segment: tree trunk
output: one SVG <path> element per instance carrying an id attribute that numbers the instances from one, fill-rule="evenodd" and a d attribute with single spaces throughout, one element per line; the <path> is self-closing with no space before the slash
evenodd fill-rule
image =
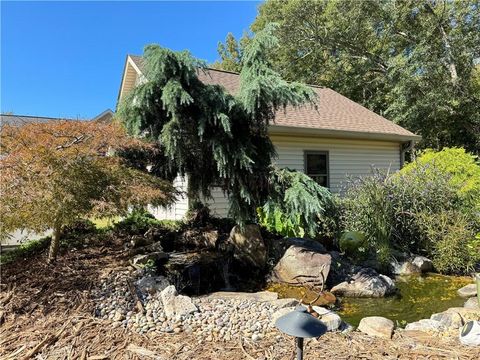
<path id="1" fill-rule="evenodd" d="M 52 263 L 55 262 L 59 247 L 61 234 L 61 226 L 57 224 L 54 227 L 53 231 L 52 238 L 49 249 L 48 258 L 48 263 Z"/>

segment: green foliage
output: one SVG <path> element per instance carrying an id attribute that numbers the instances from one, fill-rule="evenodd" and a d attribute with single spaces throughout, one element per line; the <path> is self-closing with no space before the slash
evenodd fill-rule
<path id="1" fill-rule="evenodd" d="M 302 237 L 306 235 L 310 237 L 317 237 L 319 229 L 319 219 L 323 217 L 328 208 L 333 207 L 332 197 L 331 193 L 325 188 L 319 185 L 309 177 L 303 173 L 286 169 L 272 169 L 271 186 L 268 199 L 265 205 L 261 208 L 257 209 L 260 223 L 270 231 L 276 232 L 286 236 L 291 236 Z"/>
<path id="2" fill-rule="evenodd" d="M 400 174 L 413 176 L 420 171 L 424 180 L 430 181 L 438 177 L 438 172 L 450 176 L 449 183 L 450 187 L 454 189 L 464 205 L 480 211 L 480 166 L 476 156 L 468 153 L 463 148 L 445 148 L 441 151 L 437 152 L 429 148 L 423 152 L 411 163 L 405 166 L 400 172 Z"/>
<path id="3" fill-rule="evenodd" d="M 478 242 L 476 243 L 477 251 L 472 251 L 475 245 L 472 234 L 470 221 L 465 215 L 458 211 L 444 211 L 434 214 L 427 212 L 418 213 L 416 216 L 419 224 L 428 239 L 428 252 L 433 255 L 432 260 L 435 267 L 439 272 L 446 273 L 460 274 L 473 271 L 480 260 L 480 253 L 478 250 Z"/>
<path id="4" fill-rule="evenodd" d="M 46 250 L 49 246 L 51 239 L 50 237 L 46 237 L 36 240 L 31 240 L 24 243 L 20 245 L 16 248 L 10 251 L 3 252 L 0 256 L 0 265 L 4 265 L 11 262 L 21 259 L 26 258 L 37 255 L 42 252 Z"/>
<path id="5" fill-rule="evenodd" d="M 351 185 L 344 200 L 343 224 L 346 230 L 365 232 L 371 251 L 375 251 L 377 260 L 381 263 L 388 262 L 392 250 L 396 248 L 431 257 L 440 272 L 453 273 L 469 272 L 480 260 L 478 241 L 474 235 L 480 230 L 480 214 L 478 210 L 478 196 L 472 195 L 476 190 L 476 181 L 475 177 L 477 166 L 472 157 L 461 149 L 446 149 L 440 152 L 427 151 L 413 163 L 408 165 L 401 172 L 388 176 L 377 174 L 371 177 L 358 180 Z M 448 264 L 449 256 L 453 261 Z"/>
<path id="6" fill-rule="evenodd" d="M 164 228 L 168 230 L 175 231 L 180 229 L 183 225 L 182 221 L 166 220 L 158 220 L 150 213 L 142 208 L 138 208 L 140 209 L 135 209 L 127 216 L 120 221 L 114 224 L 113 229 L 115 231 L 122 232 L 131 235 L 137 234 L 142 235 L 146 233 L 150 229 L 153 227 Z"/>
<path id="7" fill-rule="evenodd" d="M 282 1 L 268 0 L 260 5 L 257 17 L 251 26 L 254 35 L 274 22 L 280 25 L 274 30 L 280 46 L 267 52 L 274 69 L 287 80 L 293 80 L 332 88 L 353 100 L 415 132 L 422 135 L 421 147 L 462 146 L 478 154 L 480 147 L 480 77 L 474 61 L 480 52 L 480 7 L 477 0 L 450 1 L 446 0 L 436 1 L 413 0 L 409 1 L 345 0 L 288 0 Z M 233 64 L 238 67 L 243 64 L 241 43 L 229 36 L 225 44 L 218 49 L 226 67 Z M 233 46 L 230 57 L 224 50 Z"/>
<path id="8" fill-rule="evenodd" d="M 344 232 L 339 241 L 339 246 L 340 250 L 350 257 L 356 260 L 360 260 L 365 258 L 367 247 L 366 237 L 362 232 L 354 231 Z"/>
<path id="9" fill-rule="evenodd" d="M 186 52 L 174 52 L 156 45 L 146 46 L 144 54 L 144 74 L 147 81 L 139 85 L 124 99 L 119 110 L 120 117 L 132 134 L 141 135 L 157 143 L 157 152 L 154 164 L 155 173 L 161 177 L 171 179 L 177 175 L 188 176 L 188 197 L 193 200 L 210 199 L 212 186 L 220 186 L 228 196 L 230 204 L 229 215 L 241 223 L 254 219 L 254 209 L 266 202 L 269 170 L 275 150 L 268 136 L 268 127 L 277 110 L 288 105 L 299 105 L 313 100 L 314 92 L 308 87 L 295 83 L 287 83 L 272 69 L 265 53 L 276 46 L 276 39 L 272 36 L 273 26 L 268 26 L 251 40 L 242 52 L 243 64 L 240 75 L 240 90 L 237 96 L 227 93 L 221 86 L 204 84 L 198 78 L 198 73 L 205 70 L 205 64 Z"/>
<path id="10" fill-rule="evenodd" d="M 352 183 L 346 194 L 344 202 L 344 226 L 346 231 L 358 231 L 364 234 L 366 238 L 367 250 L 374 256 L 381 266 L 385 266 L 389 262 L 391 253 L 391 237 L 394 230 L 392 222 L 394 211 L 393 205 L 389 198 L 389 189 L 388 185 L 389 179 L 387 175 L 376 171 L 373 175 L 361 178 Z"/>
<path id="11" fill-rule="evenodd" d="M 240 73 L 242 66 L 242 62 L 243 50 L 247 45 L 250 38 L 245 34 L 238 42 L 235 38 L 232 33 L 228 33 L 224 43 L 220 42 L 218 44 L 217 50 L 220 56 L 221 60 L 216 62 L 212 65 L 213 68 Z"/>

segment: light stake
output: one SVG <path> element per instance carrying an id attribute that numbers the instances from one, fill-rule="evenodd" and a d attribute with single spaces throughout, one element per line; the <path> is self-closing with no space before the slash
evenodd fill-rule
<path id="1" fill-rule="evenodd" d="M 280 317 L 275 323 L 275 325 L 281 332 L 296 338 L 296 355 L 297 360 L 303 360 L 303 350 L 304 338 L 317 338 L 327 332 L 327 326 L 310 314 L 304 306 L 297 306 L 294 311 Z"/>

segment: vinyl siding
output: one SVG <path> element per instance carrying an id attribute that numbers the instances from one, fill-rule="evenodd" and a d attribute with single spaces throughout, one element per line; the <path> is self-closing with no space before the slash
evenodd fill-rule
<path id="1" fill-rule="evenodd" d="M 304 151 L 327 151 L 329 159 L 329 182 L 330 190 L 334 193 L 341 193 L 349 178 L 357 178 L 370 175 L 373 168 L 394 172 L 400 170 L 400 143 L 383 141 L 330 138 L 270 135 L 275 146 L 278 156 L 275 162 L 280 167 L 304 172 Z M 224 195 L 221 189 L 215 188 L 212 192 L 212 198 L 205 201 L 208 205 L 213 215 L 220 217 L 226 217 L 228 212 L 228 200 Z M 182 219 L 188 209 L 188 200 L 185 196 L 169 210 L 163 210 L 166 212 L 154 214 L 157 218 L 172 219 Z M 186 181 L 182 180 L 181 184 L 186 191 Z"/>
<path id="2" fill-rule="evenodd" d="M 304 151 L 327 151 L 329 158 L 329 180 L 330 190 L 334 193 L 341 193 L 349 178 L 356 178 L 370 175 L 373 168 L 394 172 L 400 170 L 400 143 L 368 140 L 339 139 L 327 138 L 305 137 L 279 136 L 272 135 L 271 137 L 277 152 L 276 164 L 280 167 L 304 172 Z M 228 200 L 220 189 L 215 189 L 212 193 L 213 199 L 209 201 L 209 207 L 216 216 L 225 217 L 228 212 Z"/>
<path id="3" fill-rule="evenodd" d="M 188 210 L 188 199 L 186 195 L 187 187 L 187 179 L 179 176 L 173 181 L 173 185 L 180 191 L 183 193 L 179 196 L 177 201 L 171 206 L 166 208 L 164 207 L 155 207 L 149 206 L 148 209 L 157 219 L 164 220 L 179 220 L 183 219 L 186 214 Z"/>

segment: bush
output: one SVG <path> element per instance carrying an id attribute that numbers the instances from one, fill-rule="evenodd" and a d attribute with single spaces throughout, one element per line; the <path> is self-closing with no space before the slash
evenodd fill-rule
<path id="1" fill-rule="evenodd" d="M 182 221 L 168 220 L 159 220 L 154 217 L 151 213 L 144 209 L 134 209 L 129 215 L 122 220 L 114 224 L 113 230 L 123 232 L 129 235 L 144 235 L 147 231 L 153 227 L 158 227 L 173 231 L 180 229 L 183 225 Z"/>
<path id="2" fill-rule="evenodd" d="M 259 221 L 268 231 L 275 232 L 287 236 L 303 237 L 306 235 L 312 237 L 316 237 L 320 228 L 320 221 L 325 215 L 334 205 L 331 194 L 329 190 L 319 185 L 308 176 L 300 172 L 294 171 L 287 169 L 276 169 L 272 172 L 271 189 L 268 199 L 265 205 L 257 210 Z"/>
<path id="3" fill-rule="evenodd" d="M 393 219 L 394 217 L 394 208 L 392 202 L 389 201 L 391 193 L 389 177 L 385 174 L 380 172 L 374 172 L 373 175 L 358 179 L 352 183 L 347 192 L 343 204 L 344 211 L 343 216 L 343 227 L 348 232 L 360 232 L 365 235 L 367 248 L 367 252 L 379 262 L 380 266 L 386 266 L 390 260 L 392 247 L 391 240 L 394 229 Z"/>
<path id="4" fill-rule="evenodd" d="M 51 237 L 46 237 L 36 240 L 31 240 L 24 243 L 20 245 L 14 249 L 10 251 L 4 252 L 0 255 L 0 265 L 4 265 L 11 262 L 21 258 L 25 258 L 36 255 L 42 252 L 47 249 L 51 241 Z"/>
<path id="5" fill-rule="evenodd" d="M 463 214 L 458 211 L 444 211 L 434 214 L 426 212 L 418 213 L 416 216 L 420 227 L 424 232 L 427 242 L 427 252 L 432 255 L 432 260 L 435 267 L 439 272 L 458 274 L 473 271 L 478 261 L 480 261 L 480 252 L 476 251 L 472 251 L 474 243 L 473 235 L 468 218 Z"/>
<path id="6" fill-rule="evenodd" d="M 388 262 L 394 248 L 431 257 L 440 272 L 449 273 L 464 273 L 472 270 L 480 260 L 478 241 L 474 236 L 480 229 L 479 186 L 480 176 L 479 167 L 475 162 L 475 157 L 465 153 L 462 149 L 446 149 L 437 153 L 428 150 L 413 163 L 408 165 L 398 173 L 389 176 L 376 173 L 372 176 L 357 180 L 351 183 L 343 203 L 343 225 L 346 231 L 359 231 L 365 234 L 371 255 L 375 252 L 375 257 L 381 265 Z"/>
<path id="7" fill-rule="evenodd" d="M 430 149 L 425 150 L 411 163 L 406 165 L 399 173 L 403 175 L 408 175 L 420 170 L 427 181 L 434 179 L 439 172 L 450 176 L 449 183 L 452 189 L 455 189 L 462 202 L 462 205 L 468 208 L 473 208 L 480 212 L 480 166 L 476 156 L 468 153 L 462 148 L 444 148 L 442 151 L 436 152 Z"/>

